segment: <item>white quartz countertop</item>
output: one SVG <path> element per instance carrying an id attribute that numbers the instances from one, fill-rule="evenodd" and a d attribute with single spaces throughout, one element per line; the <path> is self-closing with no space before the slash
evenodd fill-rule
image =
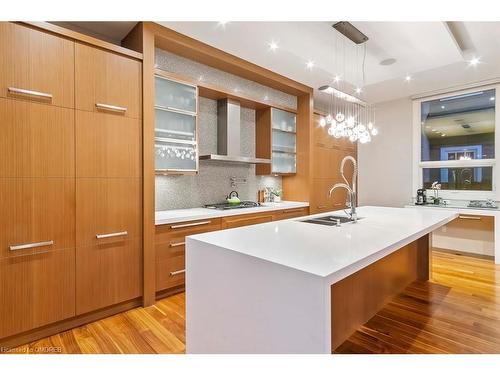
<path id="1" fill-rule="evenodd" d="M 158 225 L 197 220 L 230 216 L 266 212 L 279 210 L 309 207 L 309 203 L 307 202 L 283 201 L 279 203 L 262 203 L 261 206 L 248 208 L 238 209 L 222 210 L 203 208 L 195 208 L 171 210 L 159 211 L 155 211 L 155 223 Z"/>
<path id="2" fill-rule="evenodd" d="M 189 243 L 194 240 L 217 246 L 223 249 L 240 253 L 326 278 L 333 284 L 342 279 L 440 227 L 456 218 L 458 213 L 446 210 L 434 209 L 419 210 L 407 208 L 394 208 L 367 206 L 358 208 L 358 215 L 361 219 L 356 223 L 348 223 L 338 227 L 299 222 L 303 219 L 293 219 L 207 233 L 187 237 L 187 250 L 189 254 Z M 332 213 L 322 213 L 308 217 L 321 217 Z M 342 210 L 335 214 L 345 214 Z"/>
<path id="3" fill-rule="evenodd" d="M 406 208 L 419 209 L 445 210 L 458 212 L 464 214 L 474 215 L 491 216 L 496 216 L 500 215 L 500 209 L 484 208 L 472 208 L 464 206 L 456 205 L 445 205 L 447 206 L 442 205 L 438 206 L 426 205 L 417 205 L 411 204 L 405 206 Z"/>

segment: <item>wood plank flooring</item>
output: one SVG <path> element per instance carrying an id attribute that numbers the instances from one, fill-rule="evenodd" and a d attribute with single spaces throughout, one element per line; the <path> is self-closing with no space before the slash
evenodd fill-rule
<path id="1" fill-rule="evenodd" d="M 487 260 L 435 251 L 433 255 L 433 282 L 415 282 L 387 305 L 337 349 L 336 353 L 500 353 L 500 267 Z M 138 308 L 13 349 L 17 353 L 185 353 L 185 309 L 184 292 L 164 299 L 147 308 Z"/>

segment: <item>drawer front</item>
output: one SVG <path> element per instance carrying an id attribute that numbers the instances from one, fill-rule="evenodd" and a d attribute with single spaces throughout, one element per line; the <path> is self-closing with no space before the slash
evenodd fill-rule
<path id="1" fill-rule="evenodd" d="M 176 242 L 183 241 L 186 236 L 202 233 L 219 230 L 221 229 L 221 218 L 209 219 L 193 220 L 193 221 L 174 223 L 170 224 L 158 225 L 156 227 L 155 242 L 157 243 Z"/>
<path id="2" fill-rule="evenodd" d="M 35 101 L 41 103 L 70 108 L 74 108 L 74 42 L 46 33 L 8 22 L 0 22 L 0 96 L 23 100 Z"/>
<path id="3" fill-rule="evenodd" d="M 30 254 L 52 250 L 75 247 L 74 225 L 75 207 L 75 184 L 73 178 L 0 178 L 0 258 Z"/>
<path id="4" fill-rule="evenodd" d="M 172 239 L 166 242 L 156 242 L 155 246 L 156 250 L 156 260 L 160 261 L 174 257 L 179 256 L 184 256 L 185 252 L 185 237 L 179 237 L 175 236 L 177 237 L 172 237 Z"/>
<path id="5" fill-rule="evenodd" d="M 139 178 L 78 178 L 76 189 L 76 239 L 77 247 L 110 243 L 125 239 L 133 239 L 140 236 L 141 220 L 141 187 Z"/>
<path id="6" fill-rule="evenodd" d="M 156 266 L 156 290 L 159 291 L 173 287 L 183 285 L 185 282 L 185 255 L 179 255 L 157 261 Z"/>
<path id="7" fill-rule="evenodd" d="M 74 176 L 74 142 L 75 134 L 73 110 L 69 109 L 7 99 L 0 99 L 0 177 L 67 177 Z"/>
<path id="8" fill-rule="evenodd" d="M 76 111 L 76 163 L 77 177 L 141 177 L 141 153 L 142 125 L 140 120 L 116 116 L 108 114 L 80 111 Z"/>
<path id="9" fill-rule="evenodd" d="M 142 296 L 142 250 L 140 237 L 132 240 L 116 239 L 114 242 L 85 247 L 76 248 L 76 311 L 78 315 Z"/>
<path id="10" fill-rule="evenodd" d="M 75 254 L 74 249 L 66 249 L 16 257 L 0 259 L 0 338 L 6 337 L 75 316 Z"/>
<path id="11" fill-rule="evenodd" d="M 309 208 L 305 207 L 304 208 L 290 209 L 277 212 L 272 220 L 281 220 L 299 217 L 303 216 L 307 216 L 309 213 Z"/>
<path id="12" fill-rule="evenodd" d="M 228 217 L 222 219 L 222 229 L 236 228 L 239 227 L 270 222 L 273 220 L 273 212 L 259 215 L 247 215 Z"/>
<path id="13" fill-rule="evenodd" d="M 134 118 L 142 118 L 142 64 L 138 61 L 76 42 L 75 47 L 75 96 L 76 108 L 87 111 L 93 111 Z"/>

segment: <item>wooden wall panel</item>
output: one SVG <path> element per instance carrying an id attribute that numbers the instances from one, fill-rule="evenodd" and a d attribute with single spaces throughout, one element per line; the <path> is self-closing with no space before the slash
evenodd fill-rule
<path id="1" fill-rule="evenodd" d="M 0 98 L 0 177 L 69 177 L 74 176 L 74 143 L 75 131 L 73 110 L 40 104 Z"/>
<path id="2" fill-rule="evenodd" d="M 74 42 L 69 40 L 9 22 L 0 22 L 0 97 L 7 97 L 35 101 L 70 108 L 74 108 Z M 8 87 L 36 91 L 52 95 L 52 99 L 31 95 L 9 93 Z"/>

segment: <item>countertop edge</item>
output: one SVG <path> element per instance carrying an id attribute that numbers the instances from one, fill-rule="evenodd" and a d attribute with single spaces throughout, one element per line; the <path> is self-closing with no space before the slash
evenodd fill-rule
<path id="1" fill-rule="evenodd" d="M 262 206 L 243 209 L 237 209 L 222 211 L 224 210 L 206 209 L 211 211 L 203 214 L 197 214 L 168 218 L 155 219 L 155 226 L 176 223 L 196 220 L 213 219 L 223 217 L 251 214 L 255 214 L 275 211 L 298 208 L 305 208 L 310 206 L 309 202 L 284 201 L 281 203 L 276 203 L 271 206 Z M 169 212 L 167 211 L 155 211 L 155 216 L 157 212 Z M 199 208 L 194 208 L 193 210 L 201 209 Z M 175 209 L 170 211 L 176 211 Z"/>

